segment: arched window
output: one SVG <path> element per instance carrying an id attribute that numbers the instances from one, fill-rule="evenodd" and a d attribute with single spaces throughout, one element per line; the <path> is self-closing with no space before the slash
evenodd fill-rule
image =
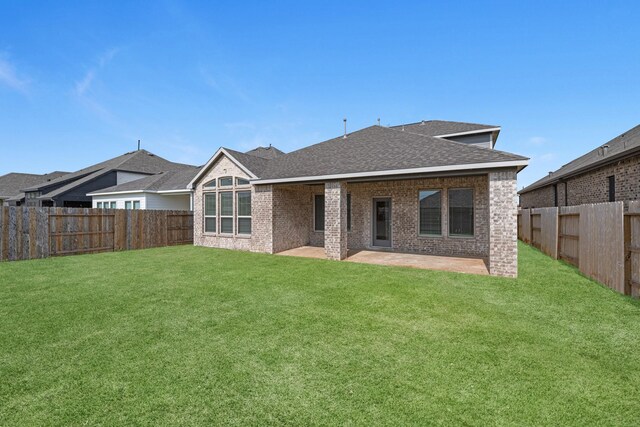
<path id="1" fill-rule="evenodd" d="M 203 188 L 208 189 L 212 188 L 215 189 L 216 187 L 216 181 L 215 179 L 205 183 L 203 186 Z"/>

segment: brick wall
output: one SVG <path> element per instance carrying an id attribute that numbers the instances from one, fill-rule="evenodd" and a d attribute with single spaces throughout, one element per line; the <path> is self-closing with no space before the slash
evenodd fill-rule
<path id="1" fill-rule="evenodd" d="M 489 257 L 489 244 L 488 223 L 489 219 L 487 174 L 464 177 L 432 178 L 347 184 L 347 191 L 351 193 L 352 207 L 352 229 L 348 236 L 350 249 L 365 249 L 372 248 L 372 208 L 373 198 L 382 197 L 392 197 L 392 225 L 391 229 L 392 249 L 397 251 L 423 253 L 451 256 L 470 256 Z M 474 192 L 474 237 L 459 237 L 449 236 L 448 205 L 448 192 L 449 188 L 472 188 Z M 419 203 L 418 196 L 419 190 L 440 189 L 442 198 L 441 216 L 442 220 L 442 235 L 437 237 L 418 236 L 419 218 Z"/>
<path id="2" fill-rule="evenodd" d="M 348 238 L 347 231 L 347 184 L 343 182 L 338 182 L 332 181 L 325 184 L 325 227 L 324 238 L 326 255 L 328 259 L 341 260 L 347 257 L 347 253 Z"/>
<path id="3" fill-rule="evenodd" d="M 608 176 L 615 176 L 615 201 L 631 201 L 640 199 L 640 155 L 637 155 L 570 178 L 566 179 L 567 195 L 567 206 L 576 205 L 609 202 L 609 189 Z M 547 207 L 554 206 L 553 189 L 550 185 L 520 195 L 520 204 L 522 208 L 537 207 Z M 558 206 L 565 206 L 565 183 L 561 182 L 558 186 Z"/>
<path id="4" fill-rule="evenodd" d="M 490 221 L 489 244 L 489 270 L 492 275 L 511 277 L 517 277 L 517 235 L 516 170 L 493 172 L 489 174 L 489 213 Z"/>
<path id="5" fill-rule="evenodd" d="M 273 199 L 273 252 L 277 253 L 289 249 L 309 244 L 310 232 L 312 225 L 310 218 L 312 218 L 312 204 L 311 187 L 304 185 L 280 185 L 274 186 Z"/>

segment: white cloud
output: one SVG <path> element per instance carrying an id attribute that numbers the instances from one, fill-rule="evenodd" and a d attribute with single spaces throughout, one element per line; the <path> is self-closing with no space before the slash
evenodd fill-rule
<path id="1" fill-rule="evenodd" d="M 17 72 L 14 65 L 7 59 L 5 55 L 0 55 L 0 83 L 14 90 L 24 93 L 26 93 L 29 85 L 29 80 L 23 77 L 20 77 Z"/>
<path id="2" fill-rule="evenodd" d="M 82 97 L 88 92 L 92 85 L 99 71 L 109 64 L 119 51 L 119 48 L 110 48 L 99 56 L 97 61 L 97 65 L 89 69 L 85 74 L 83 78 L 75 82 L 75 91 L 76 95 Z"/>

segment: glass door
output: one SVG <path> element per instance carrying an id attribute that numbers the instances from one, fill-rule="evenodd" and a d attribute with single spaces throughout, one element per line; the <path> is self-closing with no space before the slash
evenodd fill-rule
<path id="1" fill-rule="evenodd" d="M 387 247 L 391 247 L 391 198 L 377 198 L 373 200 L 373 246 Z"/>

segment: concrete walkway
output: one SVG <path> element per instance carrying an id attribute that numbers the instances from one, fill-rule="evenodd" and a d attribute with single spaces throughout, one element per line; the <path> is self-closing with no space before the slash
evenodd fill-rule
<path id="1" fill-rule="evenodd" d="M 346 261 L 362 263 L 406 267 L 467 273 L 485 275 L 489 274 L 485 261 L 481 258 L 472 258 L 450 257 L 417 254 L 399 253 L 383 251 L 361 250 L 359 251 L 349 251 Z M 322 247 L 303 246 L 278 253 L 278 255 L 304 257 L 309 258 L 326 259 L 325 249 Z"/>

